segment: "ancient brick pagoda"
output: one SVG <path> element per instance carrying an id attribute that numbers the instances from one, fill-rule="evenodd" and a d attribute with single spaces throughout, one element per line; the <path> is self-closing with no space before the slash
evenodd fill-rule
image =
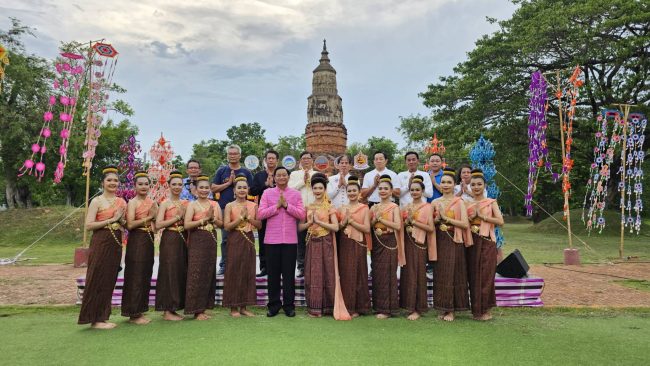
<path id="1" fill-rule="evenodd" d="M 331 66 L 325 40 L 324 41 L 319 65 L 313 70 L 312 93 L 308 98 L 307 118 L 308 122 L 305 130 L 306 150 L 312 153 L 314 158 L 321 155 L 329 157 L 330 161 L 346 152 L 347 142 L 347 130 L 343 123 L 342 99 L 338 94 L 336 76 L 336 70 Z"/>

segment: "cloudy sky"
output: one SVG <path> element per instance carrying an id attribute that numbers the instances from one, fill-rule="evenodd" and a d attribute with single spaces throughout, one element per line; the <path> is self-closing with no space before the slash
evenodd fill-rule
<path id="1" fill-rule="evenodd" d="M 312 70 L 318 65 L 323 38 L 327 39 L 332 65 L 336 68 L 349 142 L 365 142 L 369 136 L 385 136 L 403 143 L 396 130 L 400 116 L 428 112 L 417 95 L 440 76 L 451 74 L 454 65 L 462 61 L 479 36 L 495 31 L 495 27 L 485 21 L 486 16 L 507 19 L 516 8 L 507 0 L 300 0 L 252 1 L 248 0 L 138 1 L 121 0 L 99 1 L 1 0 L 0 5 L 0 28 L 7 30 L 10 23 L 8 17 L 16 17 L 36 29 L 36 38 L 25 39 L 29 51 L 47 58 L 55 58 L 59 41 L 86 41 L 104 38 L 120 52 L 114 81 L 129 90 L 122 98 L 131 104 L 136 114 L 131 120 L 140 127 L 139 141 L 148 148 L 162 131 L 170 140 L 177 153 L 188 159 L 193 144 L 208 138 L 225 138 L 225 130 L 232 125 L 244 122 L 259 122 L 266 130 L 266 136 L 274 142 L 278 136 L 304 133 L 307 99 L 311 91 Z"/>

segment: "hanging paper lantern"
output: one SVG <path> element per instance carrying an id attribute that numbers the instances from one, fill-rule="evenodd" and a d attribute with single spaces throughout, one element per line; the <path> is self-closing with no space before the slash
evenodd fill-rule
<path id="1" fill-rule="evenodd" d="M 595 137 L 594 160 L 590 167 L 589 178 L 587 182 L 587 188 L 583 204 L 583 208 L 582 219 L 586 226 L 589 233 L 595 228 L 601 232 L 605 228 L 606 221 L 603 215 L 607 199 L 608 191 L 606 188 L 611 177 L 611 169 L 614 159 L 614 153 L 620 143 L 623 125 L 619 121 L 623 118 L 618 110 L 605 110 L 596 118 L 597 130 Z"/>
<path id="2" fill-rule="evenodd" d="M 525 201 L 526 215 L 531 216 L 533 212 L 532 200 L 539 174 L 539 170 L 543 168 L 552 173 L 551 167 L 551 163 L 548 156 L 548 146 L 546 138 L 546 132 L 548 125 L 546 118 L 546 113 L 548 108 L 547 97 L 547 85 L 540 70 L 532 74 L 530 88 L 531 97 L 529 103 L 529 113 L 528 136 L 529 140 L 528 177 L 528 186 Z M 557 181 L 557 174 L 553 174 L 553 179 Z"/>
<path id="3" fill-rule="evenodd" d="M 67 158 L 68 146 L 73 126 L 79 92 L 75 85 L 80 85 L 84 80 L 83 56 L 72 53 L 61 53 L 55 64 L 56 74 L 52 84 L 54 91 L 57 95 L 51 95 L 48 99 L 47 109 L 43 115 L 42 127 L 39 133 L 36 143 L 32 145 L 32 153 L 30 157 L 19 170 L 19 176 L 26 174 L 35 175 L 39 181 L 43 178 L 46 169 L 44 161 L 44 155 L 47 150 L 46 145 L 47 141 L 52 135 L 52 131 L 60 123 L 61 127 L 60 133 L 53 136 L 60 136 L 61 140 L 58 150 L 60 157 L 54 173 L 54 182 L 59 183 L 63 177 Z M 34 145 L 40 145 L 39 149 L 35 150 Z M 39 162 L 34 164 L 35 160 Z"/>
<path id="4" fill-rule="evenodd" d="M 84 160 L 83 164 L 84 170 L 83 174 L 86 175 L 90 173 L 92 167 L 92 163 L 101 133 L 100 128 L 104 120 L 108 107 L 109 94 L 116 65 L 117 65 L 117 52 L 112 46 L 101 43 L 95 43 L 89 52 L 90 62 L 90 93 L 86 129 L 86 137 L 84 142 L 85 148 L 82 156 Z"/>
<path id="5" fill-rule="evenodd" d="M 630 234 L 634 232 L 639 235 L 642 222 L 641 213 L 643 209 L 642 199 L 643 185 L 643 172 L 642 168 L 644 160 L 643 142 L 647 125 L 647 119 L 642 113 L 630 113 L 628 117 L 628 127 L 627 136 L 629 136 L 626 146 L 626 151 L 621 151 L 621 160 L 626 154 L 625 166 L 626 172 L 624 182 L 622 182 L 625 187 L 625 196 L 621 198 L 621 204 L 625 208 L 622 219 L 625 223 L 625 227 L 629 227 Z"/>
<path id="6" fill-rule="evenodd" d="M 121 145 L 120 148 L 125 157 L 119 163 L 119 169 L 124 172 L 124 180 L 117 192 L 117 196 L 122 198 L 128 201 L 136 195 L 135 190 L 134 178 L 136 172 L 142 169 L 142 162 L 135 156 L 141 152 L 141 148 L 134 135 L 130 135 L 126 142 Z"/>
<path id="7" fill-rule="evenodd" d="M 170 172 L 175 169 L 171 162 L 174 156 L 174 152 L 169 141 L 165 139 L 161 132 L 161 137 L 151 146 L 150 153 L 152 163 L 148 170 L 148 174 L 152 182 L 152 186 L 150 190 L 149 197 L 156 202 L 161 202 L 169 196 L 169 190 L 167 178 Z"/>

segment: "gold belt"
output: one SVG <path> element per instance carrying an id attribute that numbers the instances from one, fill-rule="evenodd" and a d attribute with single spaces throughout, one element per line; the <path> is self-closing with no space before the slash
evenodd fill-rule
<path id="1" fill-rule="evenodd" d="M 116 222 L 109 224 L 104 227 L 104 228 L 112 230 L 123 230 L 122 226 L 117 222 Z"/>
<path id="2" fill-rule="evenodd" d="M 203 226 L 199 226 L 198 229 L 212 232 L 214 230 L 214 226 L 211 224 L 207 224 Z"/>
<path id="3" fill-rule="evenodd" d="M 147 226 L 148 227 L 140 227 L 137 228 L 135 229 L 140 230 L 146 232 L 151 232 L 151 228 Z"/>
<path id="4" fill-rule="evenodd" d="M 478 234 L 480 230 L 480 226 L 475 224 L 473 224 L 472 226 L 471 224 L 471 229 L 472 233 Z"/>
<path id="5" fill-rule="evenodd" d="M 379 228 L 375 228 L 375 230 L 374 231 L 376 236 L 380 236 L 384 234 L 389 234 L 394 232 L 394 231 L 389 229 L 383 230 Z"/>
<path id="6" fill-rule="evenodd" d="M 441 231 L 448 232 L 452 231 L 454 230 L 454 226 L 442 223 L 438 225 L 438 227 Z"/>
<path id="7" fill-rule="evenodd" d="M 182 226 L 175 226 L 171 227 L 167 227 L 166 230 L 178 232 L 182 232 L 184 231 L 184 227 Z"/>

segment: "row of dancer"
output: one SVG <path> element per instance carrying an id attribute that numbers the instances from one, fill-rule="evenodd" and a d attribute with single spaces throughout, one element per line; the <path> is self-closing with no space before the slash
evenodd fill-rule
<path id="1" fill-rule="evenodd" d="M 475 196 L 466 213 L 462 199 L 453 196 L 453 171 L 447 169 L 440 184 L 444 196 L 430 204 L 422 201 L 423 181 L 422 176 L 414 176 L 409 184 L 412 201 L 402 211 L 390 200 L 394 189 L 390 175 L 381 176 L 376 188 L 381 201 L 370 209 L 359 201 L 362 191 L 357 179 L 351 177 L 347 182 L 348 204 L 334 210 L 325 193 L 328 183 L 327 177 L 318 174 L 309 179 L 315 201 L 305 208 L 298 191 L 288 187 L 289 171 L 281 166 L 273 171 L 274 186 L 263 193 L 258 210 L 255 204 L 246 200 L 249 193 L 248 181 L 243 175 L 235 178 L 236 200 L 227 205 L 223 218 L 217 203 L 208 199 L 210 191 L 209 177 L 199 176 L 196 183 L 198 199 L 190 204 L 178 198 L 183 188 L 182 176 L 176 171 L 170 177 L 171 199 L 158 206 L 147 197 L 149 182 L 145 172 L 136 176 L 137 197 L 127 205 L 114 195 L 119 183 L 116 168 L 104 169 L 103 185 L 104 193 L 90 204 L 86 227 L 94 232 L 90 251 L 87 285 L 79 318 L 80 325 L 90 323 L 97 328 L 113 328 L 114 324 L 108 322 L 111 295 L 119 269 L 121 250 L 120 238 L 123 225 L 130 229 L 127 251 L 122 314 L 137 324 L 146 324 L 150 320 L 143 315 L 148 309 L 148 297 L 153 261 L 153 231 L 164 228 L 161 242 L 156 307 L 168 321 L 183 319 L 176 311 L 181 309 L 201 320 L 210 318 L 204 311 L 214 307 L 216 248 L 215 227 L 223 227 L 232 233 L 228 240 L 232 253 L 232 264 L 225 274 L 223 305 L 231 308 L 231 316 L 252 315 L 245 307 L 256 303 L 255 280 L 255 250 L 252 230 L 261 228 L 261 220 L 267 220 L 266 248 L 269 290 L 268 316 L 275 316 L 282 307 L 287 316 L 295 316 L 294 287 L 298 224 L 307 234 L 307 244 L 305 285 L 309 315 L 316 316 L 333 313 L 339 320 L 370 312 L 367 279 L 367 249 L 371 252 L 373 276 L 373 306 L 378 318 L 389 317 L 401 307 L 410 311 L 409 319 L 417 319 L 426 309 L 426 275 L 423 268 L 427 260 L 437 260 L 435 305 L 445 320 L 453 320 L 453 311 L 467 309 L 467 273 L 475 318 L 486 320 L 494 300 L 493 278 L 496 261 L 493 227 L 503 223 L 496 202 L 484 198 L 484 179 L 479 171 L 470 183 Z M 398 264 L 401 268 L 400 297 L 398 301 L 396 275 Z M 469 236 L 468 216 L 477 232 Z M 469 270 L 465 258 L 465 246 L 471 247 L 467 251 Z M 284 290 L 280 301 L 280 281 Z M 336 231 L 341 242 L 336 245 Z"/>

